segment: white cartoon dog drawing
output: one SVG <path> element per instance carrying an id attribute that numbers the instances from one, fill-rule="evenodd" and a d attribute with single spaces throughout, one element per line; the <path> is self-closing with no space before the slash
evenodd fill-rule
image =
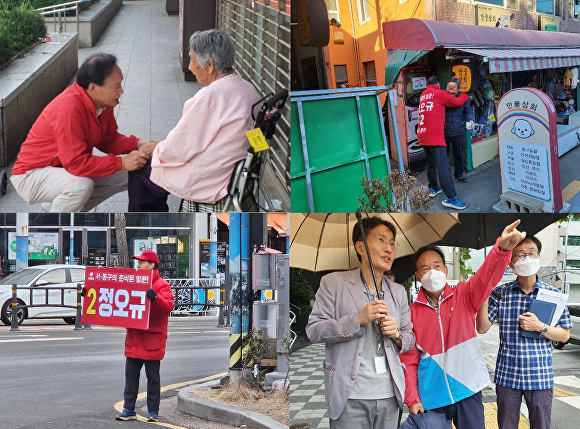
<path id="1" fill-rule="evenodd" d="M 533 135 L 534 131 L 531 125 L 527 120 L 521 119 L 517 119 L 514 123 L 513 127 L 511 132 L 517 136 L 524 139 L 529 137 Z"/>

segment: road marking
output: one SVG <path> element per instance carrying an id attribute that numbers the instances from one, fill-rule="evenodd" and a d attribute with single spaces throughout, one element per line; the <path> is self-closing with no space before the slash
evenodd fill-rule
<path id="1" fill-rule="evenodd" d="M 560 398 L 555 398 L 560 401 L 564 402 L 578 409 L 580 409 L 580 396 L 576 395 L 578 396 L 571 396 Z"/>
<path id="2" fill-rule="evenodd" d="M 19 334 L 19 337 L 48 337 L 47 333 L 43 335 L 39 334 Z M 0 335 L 0 338 L 8 338 L 12 337 L 13 339 L 14 335 L 12 334 L 8 335 Z"/>
<path id="3" fill-rule="evenodd" d="M 0 340 L 0 343 L 5 343 L 24 342 L 31 342 L 46 341 L 50 341 L 71 340 L 80 340 L 85 339 L 82 337 L 64 337 L 60 338 L 38 338 L 20 339 Z"/>
<path id="4" fill-rule="evenodd" d="M 554 377 L 554 380 L 555 384 L 578 388 L 580 389 L 580 379 L 579 379 L 575 376 L 557 376 L 559 377 Z"/>
<path id="5" fill-rule="evenodd" d="M 163 392 L 174 389 L 178 389 L 187 386 L 195 384 L 199 384 L 204 382 L 213 380 L 218 379 L 228 374 L 227 371 L 223 373 L 217 374 L 199 379 L 169 385 L 161 387 L 161 392 Z M 157 422 L 156 425 L 167 427 L 173 429 L 187 429 L 189 428 L 173 425 L 169 423 L 161 422 Z M 124 400 L 117 402 L 114 406 L 115 410 L 122 413 Z M 138 400 L 145 398 L 147 395 L 146 391 L 138 394 L 137 399 Z M 147 418 L 139 415 L 137 415 L 137 420 L 147 422 Z"/>
<path id="6" fill-rule="evenodd" d="M 554 387 L 553 390 L 555 395 L 560 396 L 578 396 L 578 394 L 562 389 L 558 387 Z"/>
<path id="7" fill-rule="evenodd" d="M 495 402 L 483 403 L 484 408 L 484 412 L 485 426 L 486 429 L 498 429 L 497 416 L 497 405 Z M 529 429 L 530 427 L 525 421 L 525 417 L 522 415 L 520 415 L 520 419 L 518 429 Z"/>

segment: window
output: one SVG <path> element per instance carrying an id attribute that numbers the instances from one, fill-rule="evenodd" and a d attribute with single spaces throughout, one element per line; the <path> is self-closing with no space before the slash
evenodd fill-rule
<path id="1" fill-rule="evenodd" d="M 555 0 L 555 16 L 562 17 L 563 17 L 563 0 Z"/>
<path id="2" fill-rule="evenodd" d="M 38 279 L 36 283 L 42 282 L 46 282 L 50 284 L 62 284 L 66 282 L 65 274 L 65 270 L 63 269 L 58 269 L 50 271 L 49 272 L 43 275 Z"/>
<path id="3" fill-rule="evenodd" d="M 570 6 L 569 17 L 571 19 L 579 19 L 580 0 L 570 0 L 569 2 Z"/>
<path id="4" fill-rule="evenodd" d="M 568 236 L 568 242 L 567 244 L 571 246 L 580 246 L 580 236 Z"/>
<path id="5" fill-rule="evenodd" d="M 365 73 L 366 87 L 372 86 L 377 86 L 377 81 L 376 74 L 375 63 L 376 62 L 373 61 L 369 62 L 363 62 L 364 69 Z"/>
<path id="6" fill-rule="evenodd" d="M 580 260 L 566 260 L 566 268 L 580 268 Z"/>
<path id="7" fill-rule="evenodd" d="M 71 281 L 74 283 L 80 283 L 78 282 L 84 283 L 85 279 L 85 270 L 81 268 L 72 268 L 70 269 Z"/>
<path id="8" fill-rule="evenodd" d="M 358 0 L 359 21 L 361 23 L 365 22 L 370 19 L 368 0 Z"/>
<path id="9" fill-rule="evenodd" d="M 347 66 L 345 65 L 335 65 L 334 68 L 335 76 L 336 88 L 348 88 L 348 83 Z"/>
<path id="10" fill-rule="evenodd" d="M 536 12 L 538 13 L 553 14 L 554 10 L 554 5 L 553 0 L 536 0 Z"/>
<path id="11" fill-rule="evenodd" d="M 333 19 L 333 18 L 340 22 L 340 18 L 338 6 L 338 0 L 329 0 L 327 1 L 328 5 L 328 16 L 329 20 Z"/>
<path id="12" fill-rule="evenodd" d="M 519 9 L 518 2 L 518 0 L 476 0 L 480 3 L 484 3 L 496 6 L 509 8 L 512 9 Z"/>

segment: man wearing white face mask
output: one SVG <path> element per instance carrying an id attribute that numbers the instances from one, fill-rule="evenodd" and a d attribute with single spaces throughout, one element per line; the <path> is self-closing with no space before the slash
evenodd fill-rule
<path id="1" fill-rule="evenodd" d="M 497 418 L 500 429 L 518 428 L 522 395 L 528 407 L 531 429 L 548 429 L 550 425 L 554 383 L 552 367 L 552 351 L 551 340 L 566 342 L 569 338 L 569 331 L 572 326 L 569 311 L 565 309 L 556 326 L 549 326 L 540 321 L 534 314 L 527 311 L 532 298 L 536 298 L 540 289 L 559 290 L 541 281 L 536 274 L 540 267 L 541 242 L 535 237 L 527 237 L 514 248 L 510 266 L 518 277 L 515 281 L 496 287 L 492 296 L 482 306 L 477 315 L 477 331 L 482 334 L 488 331 L 493 322 L 498 321 L 500 332 L 500 346 L 498 354 L 494 380 L 496 388 L 498 411 Z M 539 337 L 535 338 L 520 335 L 522 330 L 539 332 Z"/>
<path id="2" fill-rule="evenodd" d="M 416 336 L 416 347 L 409 352 L 401 354 L 401 361 L 406 365 L 405 378 L 406 386 L 405 403 L 413 415 L 428 410 L 444 414 L 448 419 L 453 421 L 457 429 L 485 429 L 481 390 L 490 383 L 485 362 L 479 346 L 475 329 L 475 316 L 479 308 L 500 280 L 509 263 L 513 248 L 526 236 L 515 228 L 521 221 L 517 221 L 506 227 L 482 265 L 469 281 L 461 282 L 453 289 L 447 283 L 447 269 L 442 251 L 435 246 L 427 246 L 418 250 L 415 256 L 415 274 L 422 284 L 417 300 L 410 306 L 414 332 Z"/>

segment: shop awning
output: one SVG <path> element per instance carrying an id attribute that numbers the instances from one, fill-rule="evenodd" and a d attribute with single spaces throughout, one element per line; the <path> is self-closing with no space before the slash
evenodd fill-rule
<path id="1" fill-rule="evenodd" d="M 387 86 L 393 84 L 401 69 L 409 64 L 418 60 L 430 51 L 426 50 L 411 50 L 401 49 L 399 50 L 395 50 L 389 53 L 388 58 L 387 65 L 385 69 L 385 85 Z"/>
<path id="2" fill-rule="evenodd" d="M 439 47 L 450 48 L 468 47 L 475 48 L 521 48 L 525 49 L 542 48 L 580 47 L 580 34 L 575 33 L 552 32 L 480 26 L 438 21 L 434 21 L 413 18 L 397 21 L 390 21 L 383 23 L 383 31 L 386 49 L 432 50 Z"/>
<path id="3" fill-rule="evenodd" d="M 383 31 L 386 48 L 407 51 L 430 51 L 436 48 L 444 48 L 471 53 L 488 59 L 491 73 L 574 66 L 580 64 L 580 34 L 574 33 L 552 32 L 479 26 L 438 21 L 432 21 L 413 18 L 383 23 Z"/>
<path id="4" fill-rule="evenodd" d="M 580 48 L 540 49 L 492 49 L 460 48 L 461 51 L 470 53 L 481 56 L 489 63 L 489 69 L 490 73 L 545 69 L 550 68 L 570 67 L 580 65 Z"/>

